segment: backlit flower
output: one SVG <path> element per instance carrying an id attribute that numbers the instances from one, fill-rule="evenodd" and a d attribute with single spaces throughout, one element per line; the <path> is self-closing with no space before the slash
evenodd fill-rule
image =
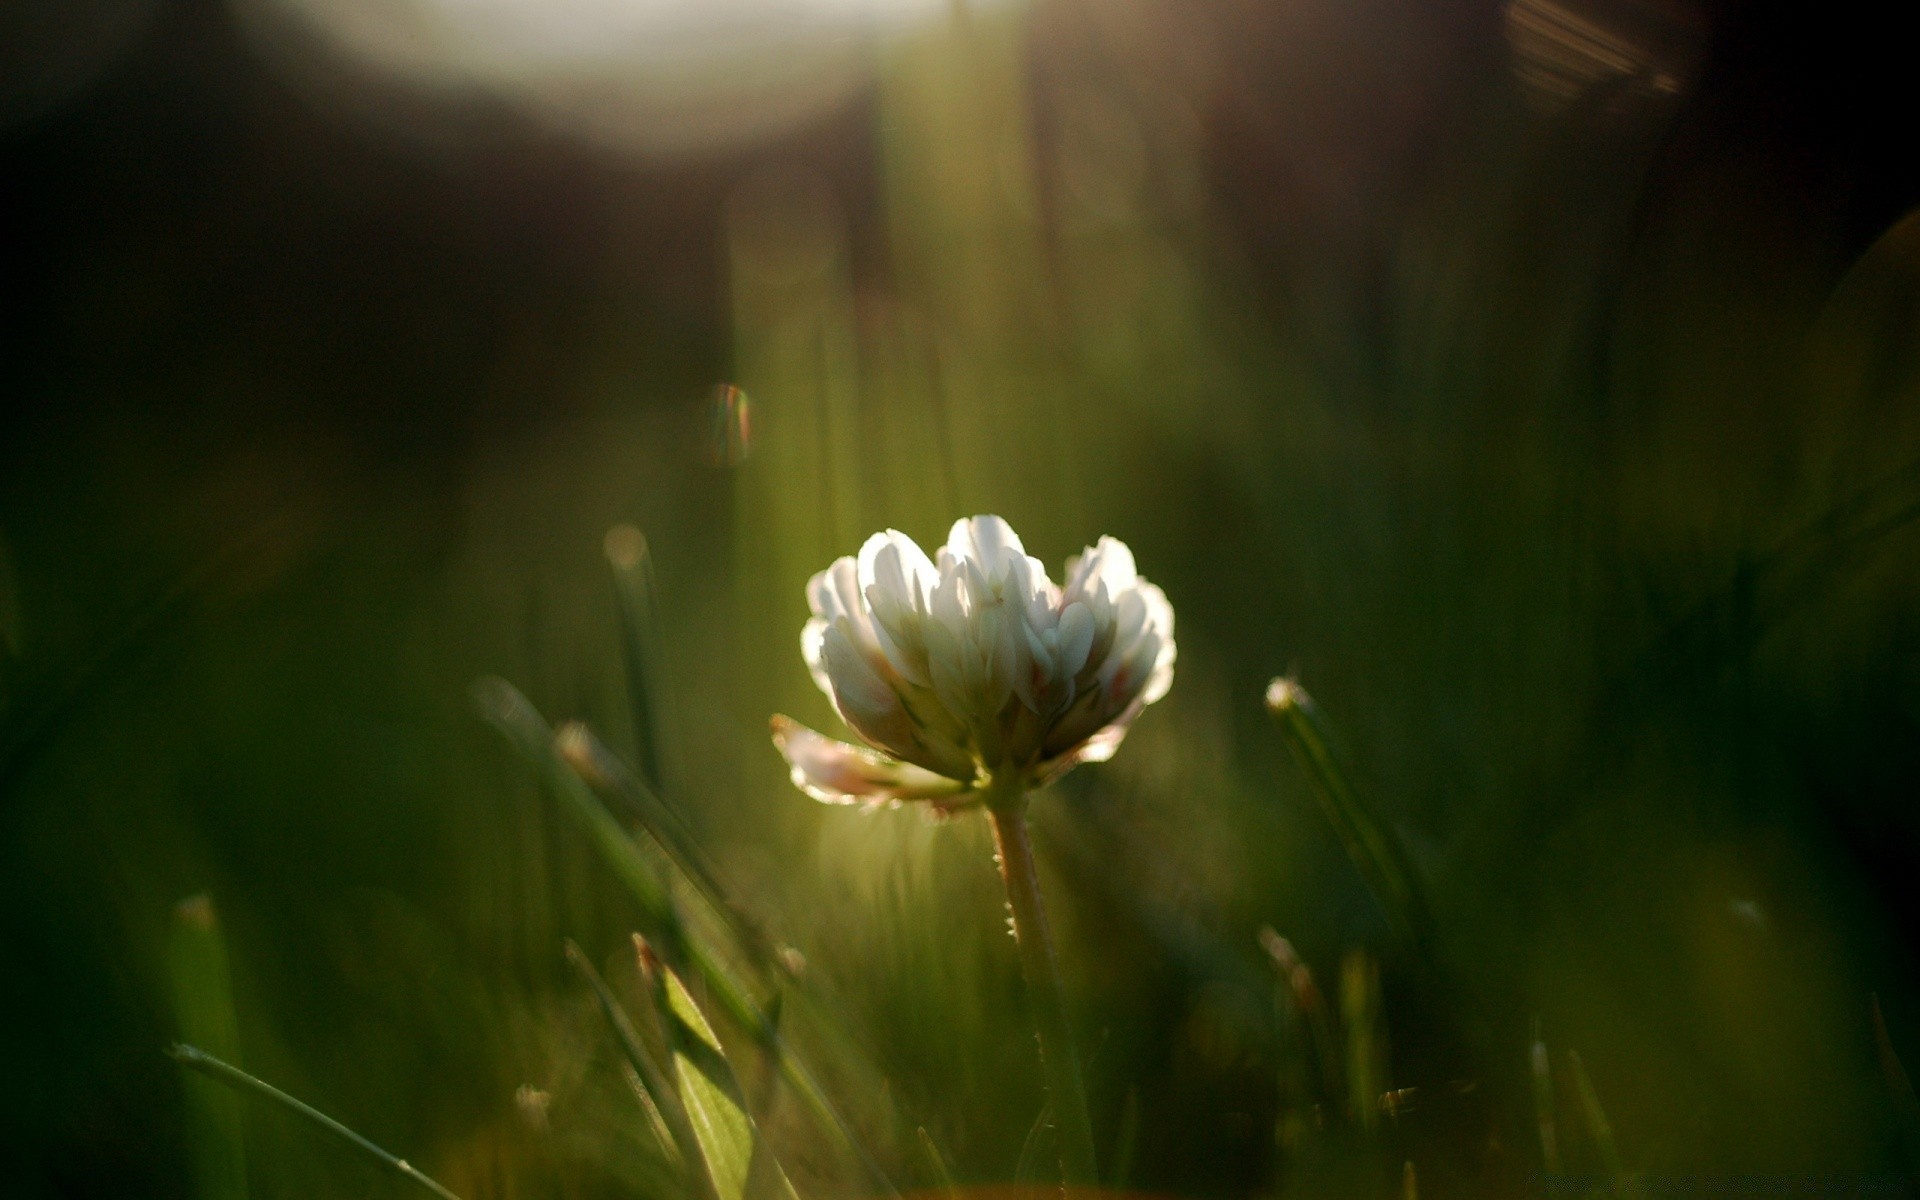
<path id="1" fill-rule="evenodd" d="M 773 719 L 774 741 L 791 765 L 793 782 L 816 799 L 836 803 L 879 803 L 918 799 L 949 808 L 973 802 L 983 793 L 1013 796 L 1057 778 L 1078 763 L 1109 758 L 1141 711 L 1169 690 L 1175 659 L 1172 610 L 1161 590 L 1138 576 L 1130 549 L 1109 536 L 1067 563 L 1064 582 L 1056 586 L 1006 522 L 994 515 L 956 521 L 945 544 L 931 560 L 910 538 L 892 529 L 869 538 L 856 557 L 843 557 L 809 581 L 808 596 L 813 615 L 802 631 L 802 653 L 816 681 L 866 748 L 835 741 L 779 715 Z"/>

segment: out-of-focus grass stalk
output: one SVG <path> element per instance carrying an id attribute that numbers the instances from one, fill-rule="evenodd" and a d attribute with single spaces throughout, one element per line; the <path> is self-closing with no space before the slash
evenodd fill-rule
<path id="1" fill-rule="evenodd" d="M 701 939 L 690 936 L 664 885 L 633 839 L 561 754 L 552 730 L 528 700 L 503 679 L 487 678 L 475 685 L 475 700 L 484 714 L 537 769 L 545 783 L 581 824 L 605 860 L 632 893 L 640 909 L 643 937 L 670 967 L 697 975 L 725 1016 L 764 1049 L 777 1066 L 781 1078 L 842 1151 L 859 1163 L 891 1197 L 898 1194 L 889 1177 L 862 1143 L 804 1063 L 796 1055 L 732 967 Z"/>
<path id="2" fill-rule="evenodd" d="M 226 945 L 215 908 L 208 896 L 199 895 L 180 902 L 174 909 L 167 956 L 178 1032 L 182 1042 L 208 1047 L 211 1054 L 230 1060 L 239 1058 L 239 1040 Z M 187 1116 L 190 1129 L 190 1152 L 199 1195 L 205 1200 L 239 1200 L 248 1194 L 243 1121 L 238 1096 L 208 1079 L 187 1079 Z"/>
<path id="3" fill-rule="evenodd" d="M 945 1158 L 934 1139 L 923 1125 L 916 1128 L 917 1140 L 927 1161 L 930 1175 L 935 1185 L 947 1200 L 958 1200 L 959 1189 Z"/>
<path id="4" fill-rule="evenodd" d="M 699 892 L 713 910 L 727 920 L 758 967 L 784 972 L 784 966 L 764 930 L 738 901 L 677 810 L 661 792 L 644 781 L 582 723 L 568 721 L 555 734 L 555 748 L 570 767 L 597 792 L 615 797 L 637 820 Z"/>
<path id="5" fill-rule="evenodd" d="M 1085 1091 L 1067 1017 L 1051 931 L 1045 911 L 1025 816 L 1026 796 L 992 789 L 986 800 L 1035 1023 L 1043 1069 L 1058 1128 L 1060 1169 L 1067 1185 L 1094 1185 L 1099 1181 Z"/>
<path id="6" fill-rule="evenodd" d="M 701 1148 L 676 1084 L 670 1079 L 663 1058 L 665 1051 L 658 1029 L 650 1029 L 652 1045 L 644 1041 L 616 997 L 578 946 L 569 940 L 566 945 L 566 957 L 588 984 L 631 1065 L 653 1106 L 650 1121 L 656 1116 L 668 1136 L 665 1148 L 677 1159 L 689 1195 L 702 1200 L 719 1200 L 714 1180 L 700 1153 Z"/>
<path id="7" fill-rule="evenodd" d="M 607 532 L 603 548 L 609 565 L 620 628 L 624 664 L 640 773 L 655 794 L 665 790 L 659 715 L 654 704 L 656 668 L 653 657 L 657 643 L 657 601 L 650 550 L 643 534 L 631 525 L 620 525 Z"/>
<path id="8" fill-rule="evenodd" d="M 1346 1055 L 1345 1059 L 1347 1088 L 1346 1103 L 1351 1120 L 1369 1133 L 1378 1126 L 1381 1098 L 1387 1087 L 1387 1050 L 1381 1013 L 1378 965 L 1370 955 L 1358 949 L 1349 952 L 1342 961 L 1340 997 Z"/>
<path id="9" fill-rule="evenodd" d="M 1326 815 L 1389 922 L 1401 936 L 1416 945 L 1424 945 L 1430 925 L 1408 861 L 1392 837 L 1368 809 L 1333 754 L 1326 722 L 1312 698 L 1293 680 L 1277 677 L 1268 687 L 1265 703 L 1310 781 Z"/>
<path id="10" fill-rule="evenodd" d="M 179 1044 L 169 1047 L 168 1054 L 182 1065 L 238 1090 L 266 1099 L 295 1114 L 357 1150 L 389 1171 L 446 1200 L 459 1200 L 458 1196 L 405 1161 L 391 1154 L 327 1115 L 265 1082 L 194 1046 Z"/>
<path id="11" fill-rule="evenodd" d="M 1583 1111 L 1589 1133 L 1602 1165 L 1608 1176 L 1613 1195 L 1621 1200 L 1636 1196 L 1638 1192 L 1619 1152 L 1613 1129 L 1579 1052 L 1568 1050 L 1571 1077 Z"/>
<path id="12" fill-rule="evenodd" d="M 1549 1178 L 1561 1175 L 1561 1165 L 1549 1053 L 1541 1033 L 1538 1017 L 1533 1022 L 1533 1036 L 1530 1049 L 1530 1069 L 1533 1098 L 1536 1112 L 1543 1170 Z"/>
<path id="13" fill-rule="evenodd" d="M 1329 1098 L 1340 1096 L 1344 1091 L 1344 1071 L 1332 1020 L 1311 971 L 1295 952 L 1290 942 L 1270 929 L 1261 931 L 1261 944 L 1272 960 L 1279 975 L 1285 1005 L 1303 1018 L 1311 1051 L 1320 1073 L 1320 1093 Z"/>

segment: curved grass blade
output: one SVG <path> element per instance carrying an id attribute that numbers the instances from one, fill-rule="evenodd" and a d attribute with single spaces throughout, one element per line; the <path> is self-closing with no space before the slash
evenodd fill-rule
<path id="1" fill-rule="evenodd" d="M 391 1154 L 342 1124 L 292 1096 L 191 1045 L 177 1044 L 168 1049 L 169 1056 L 184 1066 L 236 1089 L 270 1101 L 295 1114 L 359 1151 L 374 1162 L 444 1200 L 461 1200 L 458 1196 L 405 1161 Z"/>
<path id="2" fill-rule="evenodd" d="M 941 1196 L 949 1200 L 958 1200 L 959 1188 L 943 1154 L 925 1126 L 917 1126 L 916 1131 L 917 1139 L 927 1163 L 930 1175 Z"/>
<path id="3" fill-rule="evenodd" d="M 1399 935 L 1415 945 L 1424 945 L 1431 925 L 1405 853 L 1363 802 L 1333 754 L 1326 722 L 1314 701 L 1296 681 L 1278 677 L 1269 684 L 1265 703 L 1307 776 L 1325 814 L 1388 921 Z"/>
<path id="4" fill-rule="evenodd" d="M 784 1200 L 796 1200 L 787 1176 L 760 1137 L 746 1109 L 744 1094 L 718 1039 L 678 974 L 656 960 L 640 945 L 641 961 L 672 1052 L 677 1086 L 720 1200 L 746 1200 L 751 1182 L 761 1182 L 752 1194 Z"/>
<path id="5" fill-rule="evenodd" d="M 1639 1193 L 1619 1151 L 1612 1126 L 1578 1051 L 1569 1050 L 1570 1073 L 1594 1147 L 1609 1178 L 1611 1192 L 1619 1200 L 1628 1200 Z"/>
<path id="6" fill-rule="evenodd" d="M 201 894 L 180 902 L 175 908 L 166 952 L 178 1032 L 183 1042 L 210 1047 L 213 1054 L 231 1060 L 239 1058 L 237 1019 L 232 993 L 226 943 L 212 901 Z M 199 1196 L 206 1200 L 242 1200 L 247 1194 L 247 1169 L 242 1115 L 238 1095 L 208 1079 L 192 1078 L 187 1081 L 187 1116 L 190 1134 L 189 1149 Z"/>
<path id="7" fill-rule="evenodd" d="M 678 1088 L 670 1078 L 664 1060 L 665 1051 L 660 1030 L 650 1021 L 651 1045 L 643 1039 L 622 1006 L 576 943 L 566 942 L 566 957 L 585 979 L 620 1044 L 629 1064 L 636 1073 L 652 1106 L 650 1121 L 657 1119 L 664 1128 L 667 1149 L 676 1157 L 689 1193 L 700 1200 L 722 1200 L 709 1166 L 700 1156 L 701 1145 Z"/>
<path id="8" fill-rule="evenodd" d="M 583 826 L 603 857 L 640 903 L 642 936 L 666 964 L 698 978 L 717 1007 L 772 1058 L 782 1079 L 841 1150 L 856 1161 L 890 1197 L 900 1193 L 807 1068 L 793 1052 L 751 990 L 719 953 L 702 939 L 690 936 L 656 870 L 624 827 L 559 752 L 552 730 L 529 701 L 506 681 L 488 677 L 475 684 L 475 699 L 484 714 L 537 769 L 542 779 Z"/>

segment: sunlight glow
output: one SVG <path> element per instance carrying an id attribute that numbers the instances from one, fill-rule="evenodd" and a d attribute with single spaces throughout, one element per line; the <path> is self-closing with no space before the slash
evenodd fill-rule
<path id="1" fill-rule="evenodd" d="M 309 83 L 351 66 L 419 90 L 451 94 L 478 92 L 503 97 L 544 122 L 601 143 L 645 153 L 674 153 L 723 148 L 791 127 L 842 100 L 864 80 L 872 39 L 904 33 L 953 10 L 950 0 L 407 0 L 237 0 L 262 47 Z M 364 111 L 363 95 L 337 97 Z M 333 78 L 335 90 L 354 86 Z"/>

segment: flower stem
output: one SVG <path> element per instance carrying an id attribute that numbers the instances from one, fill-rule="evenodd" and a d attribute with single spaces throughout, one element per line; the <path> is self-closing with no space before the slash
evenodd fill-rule
<path id="1" fill-rule="evenodd" d="M 1067 1020 L 1052 937 L 1044 907 L 1025 816 L 1025 796 L 1016 795 L 988 805 L 1040 1047 L 1040 1055 L 1059 1140 L 1059 1160 L 1064 1184 L 1092 1185 L 1098 1182 L 1092 1135 L 1084 1087 Z"/>

